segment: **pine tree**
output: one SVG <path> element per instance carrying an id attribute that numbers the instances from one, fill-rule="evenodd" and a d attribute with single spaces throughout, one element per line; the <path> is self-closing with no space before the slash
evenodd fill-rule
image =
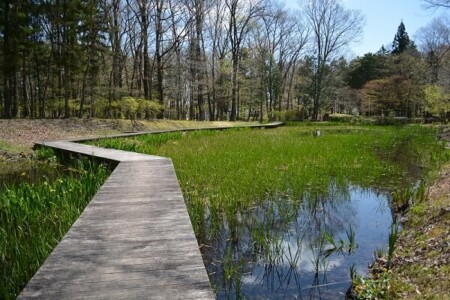
<path id="1" fill-rule="evenodd" d="M 401 21 L 396 34 L 394 38 L 392 49 L 392 53 L 395 54 L 399 54 L 412 47 L 413 44 L 409 38 L 408 34 L 406 31 L 403 21 Z"/>

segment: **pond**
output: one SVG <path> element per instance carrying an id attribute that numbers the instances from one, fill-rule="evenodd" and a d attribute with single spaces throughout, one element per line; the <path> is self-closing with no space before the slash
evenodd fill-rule
<path id="1" fill-rule="evenodd" d="M 236 233 L 230 232 L 225 223 L 220 233 L 215 239 L 209 241 L 210 245 L 202 248 L 205 262 L 212 284 L 216 290 L 216 299 L 234 299 L 238 298 L 261 299 L 342 299 L 351 284 L 350 269 L 354 268 L 358 274 L 365 274 L 376 250 L 386 249 L 392 217 L 388 202 L 387 194 L 368 189 L 351 186 L 344 190 L 332 186 L 327 196 L 309 195 L 301 202 L 289 200 L 282 196 L 272 201 L 266 201 L 259 206 L 245 212 L 239 218 Z M 331 236 L 336 246 L 334 247 L 330 241 Z"/>

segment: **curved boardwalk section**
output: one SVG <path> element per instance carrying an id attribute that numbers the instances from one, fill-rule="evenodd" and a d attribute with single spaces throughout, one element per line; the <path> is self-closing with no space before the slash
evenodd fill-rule
<path id="1" fill-rule="evenodd" d="M 102 148 L 65 141 L 44 142 L 43 145 L 68 152 L 73 152 L 119 162 L 112 174 L 94 197 L 81 215 L 21 293 L 19 299 L 39 298 L 44 299 L 215 299 L 211 288 L 172 162 L 167 158 Z"/>

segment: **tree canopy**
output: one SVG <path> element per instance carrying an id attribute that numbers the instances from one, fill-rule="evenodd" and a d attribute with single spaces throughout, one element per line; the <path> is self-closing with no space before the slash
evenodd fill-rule
<path id="1" fill-rule="evenodd" d="M 450 71 L 449 22 L 445 17 L 438 18 L 420 30 L 415 36 L 418 48 L 406 31 L 405 24 L 401 22 L 395 35 L 391 52 L 385 48 L 374 54 L 370 53 L 351 59 L 347 54 L 362 33 L 363 17 L 359 11 L 347 9 L 342 0 L 321 0 L 305 2 L 298 10 L 289 9 L 277 0 L 85 0 L 17 1 L 5 0 L 0 9 L 0 109 L 4 118 L 95 117 L 162 118 L 208 120 L 267 119 L 281 118 L 298 119 L 308 118 L 317 120 L 330 113 L 365 114 L 365 102 L 378 101 L 384 105 L 383 114 L 402 116 L 423 116 L 427 113 L 424 100 L 424 89 L 431 85 L 440 87 L 446 96 L 450 87 L 447 79 Z M 369 92 L 394 87 L 404 91 L 388 94 Z M 373 95 L 388 95 L 384 99 Z"/>

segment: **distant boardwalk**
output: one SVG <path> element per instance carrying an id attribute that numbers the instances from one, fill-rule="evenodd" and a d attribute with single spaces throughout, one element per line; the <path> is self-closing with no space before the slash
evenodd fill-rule
<path id="1" fill-rule="evenodd" d="M 184 201 L 171 159 L 111 149 L 107 149 L 65 141 L 44 142 L 43 145 L 69 152 L 73 152 L 120 162 L 111 175 L 91 201 L 81 215 L 21 293 L 19 299 L 37 298 L 44 299 L 215 299 L 213 294 Z"/>

